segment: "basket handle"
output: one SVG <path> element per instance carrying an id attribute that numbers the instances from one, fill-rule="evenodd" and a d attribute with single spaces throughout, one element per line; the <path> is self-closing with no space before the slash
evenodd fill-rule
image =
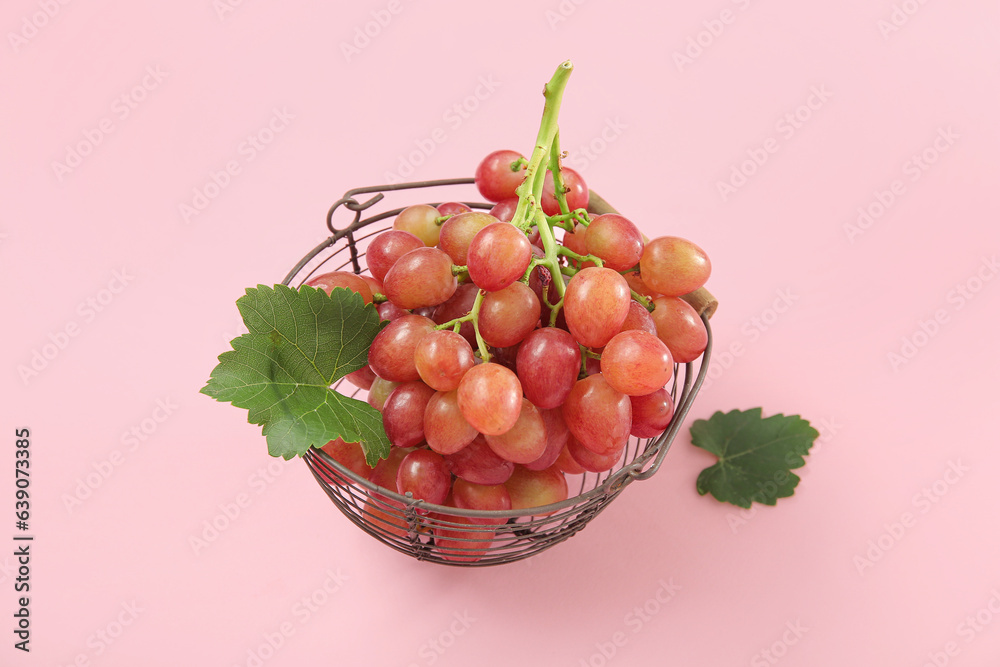
<path id="1" fill-rule="evenodd" d="M 702 287 L 681 297 L 692 306 L 699 315 L 703 315 L 706 319 L 710 319 L 718 307 L 718 300 L 706 289 Z M 588 211 L 597 215 L 612 213 L 621 215 L 614 207 L 594 191 L 590 189 Z"/>

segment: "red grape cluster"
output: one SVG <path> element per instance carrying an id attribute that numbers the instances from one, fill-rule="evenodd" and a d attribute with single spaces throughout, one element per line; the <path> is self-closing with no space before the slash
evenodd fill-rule
<path id="1" fill-rule="evenodd" d="M 365 253 L 370 276 L 336 271 L 314 278 L 308 284 L 328 291 L 342 286 L 360 293 L 389 323 L 372 341 L 366 367 L 347 376 L 353 384 L 368 391 L 368 403 L 380 411 L 393 452 L 373 468 L 368 467 L 359 444 L 334 440 L 323 448 L 332 458 L 378 486 L 441 506 L 478 510 L 528 509 L 567 499 L 566 475 L 609 471 L 621 460 L 630 435 L 651 438 L 663 433 L 674 412 L 668 389 L 675 363 L 693 362 L 705 349 L 708 335 L 699 314 L 681 296 L 700 288 L 710 276 L 710 262 L 699 246 L 675 236 L 648 240 L 631 221 L 618 214 L 588 215 L 589 188 L 577 172 L 561 167 L 562 192 L 557 194 L 553 172 L 547 169 L 539 203 L 520 190 L 528 161 L 517 152 L 502 150 L 485 157 L 474 177 L 480 193 L 496 205 L 486 214 L 459 203 L 409 206 L 396 217 L 393 228 L 374 237 Z M 473 559 L 493 541 L 494 520 L 447 516 L 447 521 L 473 525 L 465 530 L 435 527 L 435 542 L 446 558 Z M 372 524 L 402 537 L 409 529 L 401 517 L 383 509 L 394 505 L 383 497 L 364 508 Z"/>

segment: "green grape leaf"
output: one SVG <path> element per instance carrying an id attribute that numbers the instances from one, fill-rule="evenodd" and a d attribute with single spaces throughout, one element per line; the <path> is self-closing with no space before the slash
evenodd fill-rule
<path id="1" fill-rule="evenodd" d="M 779 498 L 791 496 L 801 478 L 790 471 L 805 464 L 804 458 L 819 434 L 808 421 L 796 415 L 786 416 L 779 414 L 763 419 L 761 407 L 745 411 L 717 412 L 708 420 L 696 420 L 690 429 L 692 444 L 718 456 L 718 462 L 699 473 L 696 484 L 698 494 L 711 493 L 718 501 L 730 503 L 748 509 L 753 501 L 773 506 Z"/>
<path id="2" fill-rule="evenodd" d="M 329 387 L 343 376 L 364 367 L 372 340 L 383 326 L 375 306 L 365 303 L 359 294 L 343 288 L 332 289 L 332 294 L 307 286 L 296 289 L 283 285 L 259 286 L 248 290 L 236 303 L 249 332 L 231 341 L 232 350 L 224 352 L 201 393 L 249 411 L 248 422 L 261 425 L 271 455 L 287 459 L 305 454 L 312 446 L 320 447 L 336 437 L 351 442 L 360 442 L 369 466 L 388 456 L 390 446 L 379 413 L 366 403 L 337 393 Z"/>

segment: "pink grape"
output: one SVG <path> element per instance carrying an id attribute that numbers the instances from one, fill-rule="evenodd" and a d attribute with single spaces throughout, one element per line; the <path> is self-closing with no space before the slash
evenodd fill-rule
<path id="1" fill-rule="evenodd" d="M 601 354 L 601 371 L 608 384 L 619 391 L 630 396 L 648 394 L 664 386 L 673 375 L 673 359 L 667 346 L 656 336 L 645 331 L 629 330 L 618 334 L 609 341 Z"/>
<path id="2" fill-rule="evenodd" d="M 532 256 L 532 246 L 523 232 L 509 223 L 498 222 L 489 225 L 480 230 L 473 238 L 469 246 L 467 262 L 470 277 L 477 286 L 488 291 L 498 291 L 520 279 L 530 264 Z"/>
<path id="3" fill-rule="evenodd" d="M 704 322 L 691 305 L 677 297 L 659 297 L 653 301 L 655 307 L 651 317 L 657 330 L 657 334 L 670 350 L 676 362 L 686 363 L 696 360 L 704 351 L 708 342 L 708 335 Z"/>
<path id="4" fill-rule="evenodd" d="M 562 406 L 563 417 L 572 435 L 583 445 L 598 454 L 607 454 L 624 446 L 627 442 L 631 425 L 631 403 L 628 396 L 610 386 L 602 374 L 598 373 L 578 381 Z"/>
<path id="5" fill-rule="evenodd" d="M 569 452 L 575 461 L 586 471 L 596 473 L 606 472 L 614 467 L 616 463 L 620 460 L 624 451 L 624 447 L 605 454 L 597 454 L 580 443 L 575 438 L 571 438 L 567 446 Z"/>
<path id="6" fill-rule="evenodd" d="M 386 301 L 378 305 L 377 309 L 381 320 L 386 321 L 392 321 L 406 315 L 410 314 L 409 312 L 397 306 L 390 301 Z"/>
<path id="7" fill-rule="evenodd" d="M 439 246 L 443 251 L 447 253 L 456 265 L 463 266 L 467 264 L 468 251 L 471 241 L 479 231 L 488 225 L 499 222 L 497 218 L 489 214 L 481 212 L 469 212 L 460 214 L 448 219 L 441 227 Z"/>
<path id="8" fill-rule="evenodd" d="M 505 483 L 511 502 L 511 508 L 515 510 L 535 508 L 564 501 L 568 498 L 568 487 L 564 474 L 559 470 L 553 467 L 539 471 L 528 470 L 522 466 L 516 466 L 512 475 Z M 537 514 L 543 516 L 553 513 L 550 511 Z"/>
<path id="9" fill-rule="evenodd" d="M 653 335 L 657 335 L 657 330 L 650 313 L 645 307 L 636 301 L 632 300 L 629 304 L 629 311 L 621 327 L 622 332 L 630 330 L 638 330 L 645 331 Z"/>
<path id="10" fill-rule="evenodd" d="M 526 399 L 521 399 L 521 409 L 517 419 L 512 427 L 501 435 L 485 435 L 486 442 L 497 455 L 506 460 L 516 463 L 529 463 L 536 460 L 545 453 L 546 445 L 546 435 L 544 422 L 537 408 Z"/>
<path id="11" fill-rule="evenodd" d="M 442 504 L 447 497 L 451 484 L 451 476 L 441 455 L 426 449 L 416 449 L 408 454 L 402 461 L 397 473 L 397 487 L 400 494 L 412 493 L 414 498 L 421 499 L 432 504 Z"/>
<path id="12" fill-rule="evenodd" d="M 366 250 L 365 258 L 369 269 L 374 277 L 383 282 L 386 274 L 401 256 L 417 248 L 426 247 L 422 240 L 412 233 L 400 230 L 388 230 L 374 237 Z"/>
<path id="13" fill-rule="evenodd" d="M 392 447 L 388 457 L 379 461 L 372 471 L 369 477 L 369 481 L 376 485 L 398 494 L 397 479 L 397 475 L 399 467 L 404 458 L 415 449 L 409 448 Z M 376 495 L 383 497 L 380 493 Z"/>
<path id="14" fill-rule="evenodd" d="M 493 530 L 483 530 L 482 525 L 467 517 L 447 515 L 432 515 L 437 519 L 448 523 L 435 524 L 433 528 L 436 553 L 446 560 L 458 562 L 477 562 L 486 554 L 493 541 L 495 534 Z M 457 527 L 448 524 L 463 524 Z"/>
<path id="15" fill-rule="evenodd" d="M 592 254 L 604 260 L 604 266 L 617 271 L 624 271 L 638 265 L 644 246 L 641 233 L 632 222 L 620 215 L 614 214 L 604 214 L 594 218 L 587 229 L 586 236 L 587 254 Z"/>
<path id="16" fill-rule="evenodd" d="M 524 160 L 524 156 L 514 150 L 499 150 L 491 153 L 484 158 L 477 167 L 475 173 L 475 183 L 481 195 L 489 201 L 496 202 L 515 196 L 515 190 L 523 181 L 525 176 L 526 162 L 516 170 L 511 169 L 511 165 L 518 160 Z"/>
<path id="17" fill-rule="evenodd" d="M 364 367 L 345 376 L 348 381 L 358 388 L 364 390 L 370 389 L 376 376 L 368 365 L 365 365 Z"/>
<path id="18" fill-rule="evenodd" d="M 366 400 L 370 406 L 381 412 L 383 409 L 385 401 L 392 392 L 400 383 L 386 380 L 376 376 L 373 381 Z"/>
<path id="19" fill-rule="evenodd" d="M 398 382 L 418 380 L 420 376 L 415 366 L 414 355 L 417 344 L 434 329 L 434 321 L 419 315 L 406 315 L 391 322 L 375 336 L 368 353 L 368 362 L 373 372 L 383 379 Z"/>
<path id="20" fill-rule="evenodd" d="M 360 443 L 356 442 L 350 443 L 338 438 L 329 442 L 321 448 L 328 456 L 364 479 L 369 479 L 373 469 L 367 465 L 366 459 Z M 353 482 L 348 478 L 339 479 L 335 477 L 331 477 L 327 480 L 339 486 Z"/>
<path id="21" fill-rule="evenodd" d="M 457 391 L 438 392 L 428 401 L 424 415 L 424 435 L 429 447 L 434 451 L 443 455 L 453 454 L 470 444 L 479 434 L 468 422 L 462 414 L 458 404 Z"/>
<path id="22" fill-rule="evenodd" d="M 632 408 L 632 420 L 631 435 L 643 438 L 650 438 L 658 436 L 667 428 L 673 415 L 674 409 L 673 401 L 669 393 L 664 387 L 647 395 L 630 397 Z"/>
<path id="23" fill-rule="evenodd" d="M 482 337 L 490 346 L 504 348 L 517 344 L 533 331 L 538 324 L 541 312 L 541 306 L 535 293 L 527 284 L 515 282 L 500 290 L 489 293 L 483 299 L 479 313 L 479 327 Z"/>
<path id="24" fill-rule="evenodd" d="M 566 474 L 577 475 L 587 472 L 573 457 L 569 449 L 569 442 L 573 439 L 571 434 L 567 440 L 567 444 L 563 448 L 556 460 L 553 467 L 557 468 Z"/>
<path id="25" fill-rule="evenodd" d="M 667 236 L 656 238 L 646 244 L 640 262 L 640 270 L 643 282 L 651 289 L 665 296 L 681 296 L 697 289 L 706 283 L 711 273 L 711 263 L 706 253 L 698 246 L 683 238 Z"/>
<path id="26" fill-rule="evenodd" d="M 630 294 L 627 282 L 618 272 L 607 268 L 589 267 L 583 269 L 571 279 L 566 289 L 563 309 L 570 332 L 582 344 L 589 347 L 600 347 L 606 345 L 609 340 L 619 332 L 629 310 Z"/>
<path id="27" fill-rule="evenodd" d="M 521 411 L 522 388 L 514 372 L 500 364 L 492 363 L 484 363 L 469 369 L 462 379 L 458 389 L 458 398 L 460 409 L 467 420 L 479 432 L 488 435 L 500 435 L 511 429 L 517 421 Z"/>
<path id="28" fill-rule="evenodd" d="M 470 283 L 459 284 L 454 295 L 447 301 L 437 307 L 433 316 L 433 321 L 437 324 L 444 324 L 448 322 L 465 316 L 470 313 L 479 290 L 476 286 Z M 459 333 L 472 345 L 477 345 L 474 328 L 472 321 L 461 322 Z"/>
<path id="29" fill-rule="evenodd" d="M 345 288 L 360 294 L 366 303 L 372 303 L 372 291 L 368 283 L 362 279 L 362 277 L 352 273 L 341 271 L 335 271 L 312 278 L 305 284 L 317 289 L 321 289 L 331 295 L 333 288 Z"/>
<path id="30" fill-rule="evenodd" d="M 380 280 L 372 276 L 364 275 L 363 274 L 358 276 L 367 283 L 373 294 L 384 294 L 384 286 Z"/>
<path id="31" fill-rule="evenodd" d="M 488 213 L 503 222 L 510 222 L 513 218 L 520 199 L 516 195 L 499 201 Z"/>
<path id="32" fill-rule="evenodd" d="M 635 291 L 637 294 L 648 297 L 651 299 L 661 296 L 658 292 L 656 292 L 647 286 L 638 272 L 630 272 L 623 275 L 631 290 Z"/>
<path id="33" fill-rule="evenodd" d="M 418 237 L 424 245 L 432 247 L 438 244 L 440 229 L 435 220 L 442 215 L 435 207 L 424 204 L 418 204 L 406 208 L 398 214 L 393 224 L 393 229 L 407 231 Z"/>
<path id="34" fill-rule="evenodd" d="M 561 172 L 563 183 L 566 189 L 566 200 L 570 212 L 581 208 L 586 209 L 589 203 L 589 190 L 581 175 L 573 169 L 566 167 L 562 167 Z M 551 171 L 547 171 L 545 176 L 541 204 L 545 215 L 557 215 L 561 213 L 560 208 L 554 194 L 554 178 Z"/>
<path id="35" fill-rule="evenodd" d="M 470 444 L 456 452 L 445 457 L 449 470 L 456 476 L 467 481 L 484 485 L 502 484 L 512 475 L 514 464 L 499 457 L 490 449 L 483 436 L 477 436 Z"/>
<path id="36" fill-rule="evenodd" d="M 575 384 L 581 367 L 581 354 L 579 346 L 570 333 L 559 328 L 545 327 L 531 332 L 520 345 L 517 356 L 518 375 L 525 396 L 539 408 L 551 409 L 562 405 Z"/>
<path id="37" fill-rule="evenodd" d="M 506 511 L 511 509 L 511 502 L 509 494 L 504 484 L 488 485 L 480 485 L 458 478 L 453 485 L 453 498 L 456 508 L 485 511 Z M 468 518 L 471 523 L 486 525 L 506 523 L 503 519 L 477 518 Z"/>
<path id="38" fill-rule="evenodd" d="M 391 444 L 398 447 L 412 447 L 424 441 L 424 416 L 427 405 L 436 391 L 419 381 L 401 383 L 386 399 L 382 412 L 384 430 Z"/>
<path id="39" fill-rule="evenodd" d="M 530 470 L 542 470 L 552 466 L 556 462 L 570 435 L 560 410 L 556 409 L 540 410 L 545 427 L 546 447 L 544 452 L 538 459 L 523 465 Z"/>
<path id="40" fill-rule="evenodd" d="M 464 374 L 476 364 L 472 348 L 467 340 L 460 335 L 449 330 L 437 330 L 430 333 L 421 340 L 415 348 L 414 357 L 415 366 L 422 380 L 437 391 L 450 391 L 457 388 Z"/>
<path id="41" fill-rule="evenodd" d="M 441 216 L 455 215 L 472 211 L 470 207 L 465 204 L 458 202 L 445 202 L 435 207 Z"/>
<path id="42" fill-rule="evenodd" d="M 404 309 L 413 309 L 430 306 L 436 306 L 448 300 L 457 289 L 457 278 L 453 275 L 451 258 L 439 248 L 417 248 L 400 257 L 385 276 L 384 285 L 385 294 L 391 302 Z"/>

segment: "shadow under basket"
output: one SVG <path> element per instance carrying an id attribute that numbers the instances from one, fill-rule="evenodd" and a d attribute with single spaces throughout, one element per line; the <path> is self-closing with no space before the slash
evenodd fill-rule
<path id="1" fill-rule="evenodd" d="M 466 510 L 430 504 L 376 485 L 344 467 L 321 450 L 313 448 L 303 457 L 323 491 L 352 522 L 381 542 L 418 560 L 458 566 L 491 566 L 525 559 L 564 541 L 579 532 L 633 481 L 649 479 L 660 467 L 687 414 L 706 375 L 713 343 L 709 321 L 718 303 L 704 288 L 683 297 L 701 316 L 708 332 L 708 347 L 696 362 L 675 365 L 673 378 L 667 388 L 673 397 L 675 410 L 670 424 L 660 436 L 649 439 L 630 438 L 621 460 L 608 472 L 566 476 L 570 498 L 558 503 L 522 510 L 496 511 Z M 453 197 L 434 202 L 410 201 L 402 207 L 378 212 L 372 210 L 389 192 L 427 188 L 449 188 L 473 185 L 473 178 L 465 178 L 368 187 L 350 190 L 331 207 L 326 219 L 331 236 L 311 251 L 290 272 L 282 283 L 296 288 L 314 276 L 339 269 L 361 273 L 364 269 L 364 250 L 372 237 L 391 227 L 392 219 L 407 205 L 461 200 Z M 338 230 L 333 226 L 333 214 L 342 207 L 355 215 L 349 226 Z M 592 191 L 589 211 L 595 214 L 617 212 Z M 350 396 L 365 394 L 342 379 L 333 389 Z M 471 208 L 489 210 L 494 204 L 464 201 Z M 358 201 L 358 195 L 372 195 L 366 201 Z"/>

